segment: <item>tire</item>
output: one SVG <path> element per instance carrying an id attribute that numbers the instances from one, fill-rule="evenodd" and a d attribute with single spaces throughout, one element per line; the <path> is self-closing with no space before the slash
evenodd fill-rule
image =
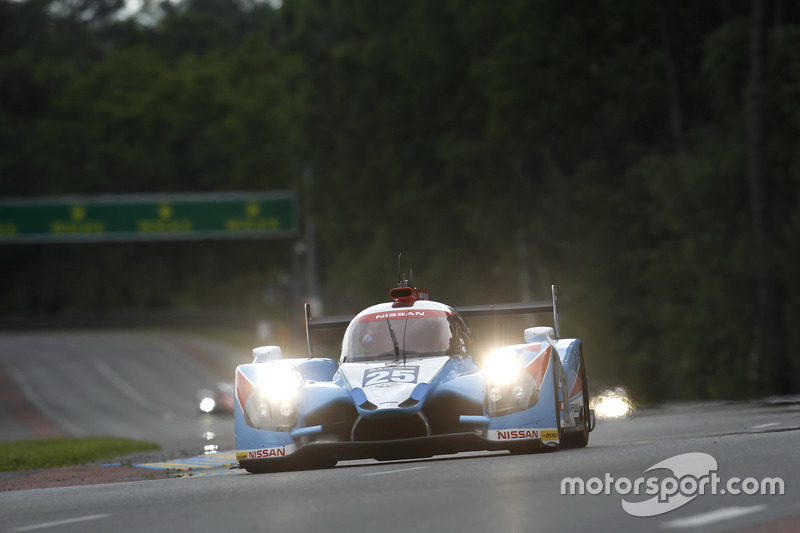
<path id="1" fill-rule="evenodd" d="M 562 441 L 563 446 L 569 448 L 582 448 L 587 446 L 589 438 L 589 418 L 590 414 L 588 382 L 587 381 L 584 359 L 581 346 L 580 353 L 580 377 L 583 396 L 583 418 L 581 431 L 577 432 L 572 432 L 565 435 Z"/>
<path id="2" fill-rule="evenodd" d="M 552 349 L 551 364 L 553 368 L 554 400 L 556 423 L 559 441 L 559 446 L 563 446 L 563 431 L 560 420 L 561 411 L 558 391 L 559 387 L 559 377 L 557 374 L 557 369 L 560 365 L 560 359 L 555 349 Z M 566 404 L 566 397 L 564 402 Z"/>

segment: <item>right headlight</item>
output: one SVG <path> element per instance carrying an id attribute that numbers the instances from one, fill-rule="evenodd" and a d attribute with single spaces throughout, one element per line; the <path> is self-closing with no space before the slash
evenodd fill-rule
<path id="1" fill-rule="evenodd" d="M 304 382 L 302 374 L 294 367 L 288 364 L 272 363 L 264 366 L 258 376 L 257 385 L 258 392 L 272 403 L 279 403 L 296 399 Z"/>
<path id="2" fill-rule="evenodd" d="M 298 416 L 297 408 L 299 396 L 304 384 L 303 376 L 297 369 L 290 365 L 276 362 L 277 363 L 264 363 L 262 368 L 259 368 L 259 373 L 256 383 L 256 391 L 249 399 L 246 408 L 252 425 L 260 429 L 276 431 L 287 431 L 291 429 L 297 424 Z"/>

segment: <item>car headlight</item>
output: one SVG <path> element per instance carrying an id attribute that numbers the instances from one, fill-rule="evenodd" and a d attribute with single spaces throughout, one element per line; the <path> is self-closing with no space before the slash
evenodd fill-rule
<path id="1" fill-rule="evenodd" d="M 500 349 L 491 353 L 484 366 L 485 374 L 490 385 L 504 386 L 513 382 L 517 379 L 522 369 L 522 365 L 519 357 L 515 351 L 511 349 Z"/>
<path id="2" fill-rule="evenodd" d="M 265 365 L 258 377 L 257 386 L 259 393 L 273 404 L 279 404 L 283 402 L 295 400 L 304 382 L 302 374 L 292 366 L 283 364 Z"/>
<path id="3" fill-rule="evenodd" d="M 202 412 L 207 413 L 211 413 L 214 409 L 216 407 L 216 403 L 214 399 L 210 397 L 204 397 L 200 402 L 199 407 Z"/>
<path id="4" fill-rule="evenodd" d="M 525 371 L 520 357 L 514 349 L 504 348 L 491 353 L 483 367 L 487 384 L 487 411 L 490 416 L 498 416 L 508 414 L 530 408 L 538 402 L 539 392 L 538 386 L 531 374 Z"/>
<path id="5" fill-rule="evenodd" d="M 246 417 L 249 424 L 259 429 L 278 431 L 290 431 L 298 422 L 298 400 L 304 384 L 304 379 L 301 373 L 293 366 L 283 363 L 263 363 L 256 380 L 256 391 L 247 402 L 245 407 L 247 412 Z"/>

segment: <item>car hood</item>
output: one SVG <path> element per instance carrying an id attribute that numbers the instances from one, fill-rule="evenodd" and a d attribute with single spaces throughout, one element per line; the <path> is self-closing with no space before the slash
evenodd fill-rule
<path id="1" fill-rule="evenodd" d="M 343 363 L 340 368 L 340 372 L 347 384 L 354 402 L 362 414 L 379 411 L 392 410 L 418 410 L 436 378 L 451 359 L 447 356 L 433 357 L 409 359 L 404 363 L 390 362 Z"/>

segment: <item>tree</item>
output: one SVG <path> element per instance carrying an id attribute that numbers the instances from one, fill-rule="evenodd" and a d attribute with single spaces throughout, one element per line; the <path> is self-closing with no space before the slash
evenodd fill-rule
<path id="1" fill-rule="evenodd" d="M 660 0 L 659 4 L 666 60 L 666 66 L 670 98 L 670 114 L 673 140 L 676 152 L 681 153 L 685 152 L 686 148 L 685 132 L 686 128 L 686 116 L 685 91 L 683 77 L 683 61 L 682 38 L 678 21 L 678 16 L 674 0 Z"/>
<path id="2" fill-rule="evenodd" d="M 765 162 L 766 134 L 765 128 L 766 82 L 766 49 L 768 21 L 767 0 L 752 0 L 752 38 L 750 62 L 750 78 L 748 96 L 749 118 L 749 155 L 748 176 L 753 224 L 755 269 L 758 286 L 759 328 L 758 353 L 763 362 L 761 366 L 765 370 L 767 385 L 766 390 L 773 394 L 785 394 L 788 389 L 785 374 L 785 347 L 783 341 L 783 321 L 778 295 L 775 265 L 774 231 L 769 204 L 767 169 Z"/>

